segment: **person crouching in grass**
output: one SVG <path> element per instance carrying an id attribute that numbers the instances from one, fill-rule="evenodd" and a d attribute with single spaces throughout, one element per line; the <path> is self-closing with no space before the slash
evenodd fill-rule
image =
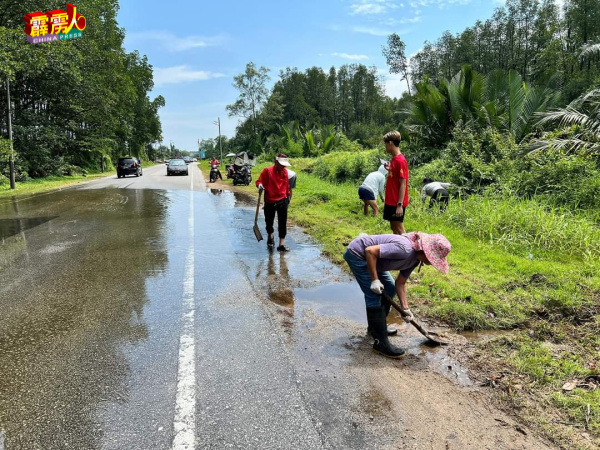
<path id="1" fill-rule="evenodd" d="M 363 183 L 358 190 L 359 198 L 364 202 L 364 216 L 368 215 L 369 207 L 371 208 L 374 217 L 378 215 L 379 211 L 379 207 L 377 201 L 377 196 L 379 196 L 383 203 L 384 197 L 386 177 L 388 173 L 389 164 L 387 163 L 381 165 L 378 170 L 368 174 Z"/>
<path id="2" fill-rule="evenodd" d="M 452 248 L 450 243 L 442 234 L 428 234 L 420 232 L 413 232 L 403 235 L 388 234 L 384 235 L 362 235 L 352 241 L 345 252 L 344 257 L 364 294 L 367 314 L 368 331 L 374 339 L 373 351 L 384 356 L 397 359 L 405 356 L 405 350 L 394 346 L 389 342 L 388 335 L 393 333 L 388 330 L 386 318 L 392 306 L 382 301 L 381 297 L 384 290 L 391 299 L 397 294 L 401 305 L 403 318 L 407 323 L 414 319 L 407 300 L 406 283 L 413 271 L 420 265 L 431 265 L 444 274 L 448 273 L 449 267 L 446 258 Z M 395 281 L 389 271 L 399 270 L 398 276 Z"/>

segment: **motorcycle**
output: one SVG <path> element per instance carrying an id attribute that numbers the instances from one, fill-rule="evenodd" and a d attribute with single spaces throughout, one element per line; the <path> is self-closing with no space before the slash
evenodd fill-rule
<path id="1" fill-rule="evenodd" d="M 245 164 L 241 166 L 236 166 L 234 175 L 233 176 L 233 185 L 248 185 L 252 182 L 251 169 L 251 164 Z"/>
<path id="2" fill-rule="evenodd" d="M 226 174 L 226 178 L 229 179 L 233 178 L 235 173 L 235 169 L 234 164 L 231 164 L 227 166 Z"/>
<path id="3" fill-rule="evenodd" d="M 210 182 L 213 183 L 219 178 L 222 180 L 222 177 L 219 170 L 218 165 L 214 164 L 210 166 L 212 167 L 211 168 L 209 178 L 210 178 Z"/>

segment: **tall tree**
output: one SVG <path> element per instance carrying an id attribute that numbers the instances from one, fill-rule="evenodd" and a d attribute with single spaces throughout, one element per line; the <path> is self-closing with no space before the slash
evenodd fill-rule
<path id="1" fill-rule="evenodd" d="M 405 52 L 406 52 L 406 47 L 404 42 L 399 35 L 393 33 L 388 38 L 388 45 L 383 47 L 383 54 L 389 67 L 390 73 L 401 75 L 403 80 L 406 80 L 408 91 L 411 94 L 409 75 L 408 71 L 409 67 Z"/>
<path id="2" fill-rule="evenodd" d="M 251 62 L 246 65 L 245 72 L 234 77 L 234 81 L 233 85 L 239 92 L 239 96 L 235 103 L 229 105 L 225 108 L 229 111 L 229 116 L 239 116 L 251 121 L 256 136 L 257 132 L 255 123 L 260 112 L 269 95 L 267 84 L 270 79 L 269 74 L 269 69 L 262 66 L 257 69 L 255 63 Z"/>

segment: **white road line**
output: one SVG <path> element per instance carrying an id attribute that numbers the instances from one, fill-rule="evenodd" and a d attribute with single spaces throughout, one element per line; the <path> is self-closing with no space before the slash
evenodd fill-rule
<path id="1" fill-rule="evenodd" d="M 194 323 L 195 316 L 194 283 L 194 234 L 193 171 L 192 176 L 190 196 L 190 214 L 188 220 L 190 238 L 190 244 L 186 260 L 183 299 L 183 312 L 181 320 L 181 329 L 178 364 L 178 377 L 175 412 L 173 450 L 195 450 L 196 432 L 195 411 L 196 407 L 195 348 Z"/>
<path id="2" fill-rule="evenodd" d="M 0 430 L 0 450 L 5 450 L 5 432 L 2 430 Z"/>

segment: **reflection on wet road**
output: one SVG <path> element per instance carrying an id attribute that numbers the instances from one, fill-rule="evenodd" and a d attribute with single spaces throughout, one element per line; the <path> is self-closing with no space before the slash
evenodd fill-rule
<path id="1" fill-rule="evenodd" d="M 223 223 L 227 225 L 232 241 L 236 242 L 235 251 L 244 263 L 248 275 L 255 287 L 271 302 L 286 309 L 280 311 L 284 323 L 288 328 L 294 325 L 294 316 L 301 321 L 307 311 L 323 316 L 347 319 L 366 325 L 366 314 L 363 295 L 353 278 L 342 271 L 322 256 L 317 246 L 298 227 L 291 227 L 286 241 L 293 251 L 289 253 L 267 252 L 265 243 L 257 243 L 252 233 L 248 233 L 248 226 L 253 220 L 253 200 L 242 194 L 213 190 L 209 191 L 214 195 L 218 195 L 215 201 Z M 403 322 L 399 315 L 393 311 L 388 320 L 400 327 L 401 333 L 395 343 L 407 349 L 408 353 L 423 358 L 432 369 L 463 385 L 472 385 L 465 369 L 449 357 L 445 347 L 429 346 L 421 334 Z"/>
<path id="2" fill-rule="evenodd" d="M 170 200 L 166 194 L 150 191 L 113 192 L 65 191 L 50 196 L 36 197 L 24 202 L 0 205 L 0 217 L 15 213 L 20 217 L 53 218 L 35 221 L 36 226 L 4 239 L 2 247 L 2 263 L 0 295 L 2 312 L 0 319 L 0 425 L 6 434 L 6 448 L 100 448 L 104 431 L 95 416 L 103 403 L 129 401 L 128 381 L 132 371 L 124 349 L 142 344 L 148 337 L 150 330 L 144 311 L 148 302 L 146 279 L 165 270 L 167 262 L 166 243 L 163 233 Z M 130 200 L 127 209 L 119 206 L 124 196 Z"/>

